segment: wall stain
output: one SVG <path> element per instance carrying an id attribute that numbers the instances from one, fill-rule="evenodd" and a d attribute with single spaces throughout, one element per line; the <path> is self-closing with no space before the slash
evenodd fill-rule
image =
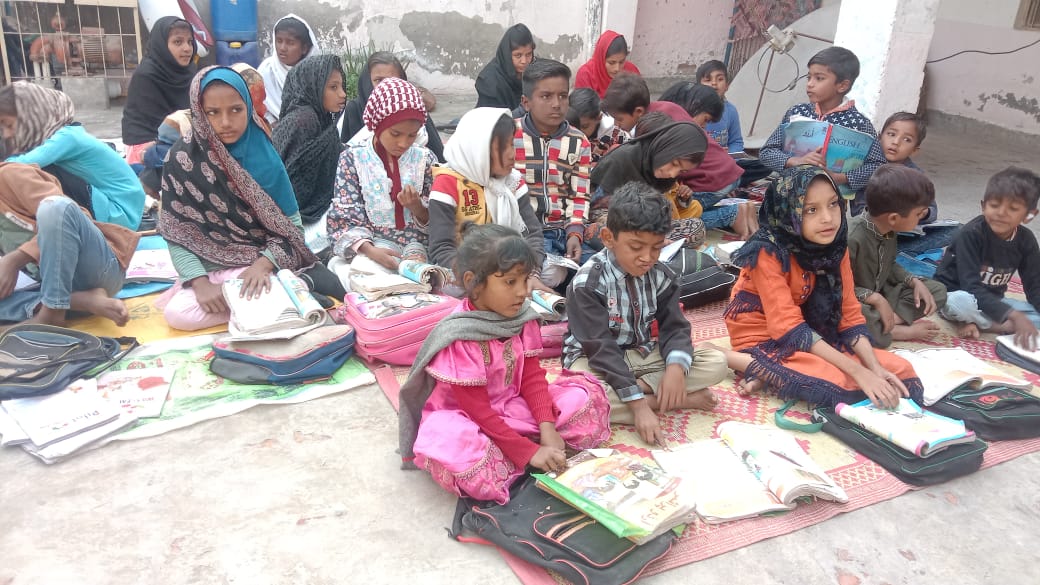
<path id="1" fill-rule="evenodd" d="M 978 99 L 982 102 L 978 108 L 981 113 L 991 100 L 1000 105 L 1009 109 L 1018 111 L 1030 116 L 1040 124 L 1040 100 L 1034 97 L 1029 97 L 1025 96 L 1019 97 L 1013 92 L 998 92 L 987 95 L 985 94 L 980 94 Z"/>
<path id="2" fill-rule="evenodd" d="M 498 24 L 484 22 L 480 17 L 467 17 L 456 11 L 446 12 L 431 12 L 415 11 L 404 14 L 400 21 L 400 32 L 415 46 L 415 58 L 417 65 L 428 71 L 437 71 L 450 75 L 463 75 L 474 78 L 488 61 L 493 57 L 505 29 Z M 535 37 L 538 56 L 551 58 L 566 62 L 576 59 L 580 53 L 582 45 L 581 37 L 575 35 L 561 35 L 552 44 Z"/>

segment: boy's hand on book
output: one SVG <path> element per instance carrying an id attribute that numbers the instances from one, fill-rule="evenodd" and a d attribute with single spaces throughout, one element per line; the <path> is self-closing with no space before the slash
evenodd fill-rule
<path id="1" fill-rule="evenodd" d="M 635 426 L 638 434 L 648 445 L 664 445 L 665 437 L 660 425 L 659 417 L 650 407 L 645 398 L 626 403 L 633 410 Z"/>
<path id="2" fill-rule="evenodd" d="M 935 301 L 933 296 L 923 281 L 919 279 L 914 279 L 913 284 L 915 307 L 919 308 L 923 308 L 924 315 L 928 316 L 934 313 L 937 309 Z"/>
<path id="3" fill-rule="evenodd" d="M 657 391 L 657 395 L 659 406 L 659 411 L 663 413 L 681 408 L 683 404 L 685 396 L 685 373 L 682 367 L 676 364 L 670 364 L 666 368 Z"/>
<path id="4" fill-rule="evenodd" d="M 1035 351 L 1037 348 L 1037 339 L 1040 333 L 1030 319 L 1023 313 L 1014 309 L 1008 316 L 1008 319 L 1012 324 L 1014 328 L 1014 340 L 1016 345 L 1029 351 Z"/>
<path id="5" fill-rule="evenodd" d="M 866 300 L 867 304 L 871 305 L 874 309 L 878 311 L 882 324 L 882 332 L 887 334 L 891 332 L 895 323 L 895 315 L 891 306 L 885 297 L 877 292 L 873 292 Z"/>
<path id="6" fill-rule="evenodd" d="M 566 456 L 564 450 L 554 447 L 544 446 L 540 446 L 530 461 L 530 465 L 547 472 L 551 472 L 560 473 L 566 470 Z"/>
<path id="7" fill-rule="evenodd" d="M 811 165 L 821 167 L 826 167 L 826 162 L 822 152 L 822 148 L 799 157 L 791 157 L 788 161 L 787 166 L 791 167 L 803 165 Z"/>
<path id="8" fill-rule="evenodd" d="M 206 275 L 195 278 L 191 281 L 191 285 L 196 297 L 197 302 L 204 312 L 211 314 L 226 312 L 228 308 L 222 293 L 221 286 L 210 282 Z"/>
<path id="9" fill-rule="evenodd" d="M 537 290 L 548 293 L 555 294 L 554 290 L 543 282 L 538 274 L 532 273 L 528 278 L 527 284 L 529 293 L 535 290 Z"/>
<path id="10" fill-rule="evenodd" d="M 270 276 L 274 270 L 274 266 L 268 258 L 261 256 L 248 268 L 239 275 L 243 282 L 240 294 L 240 298 L 251 299 L 258 298 L 263 294 L 271 291 L 271 281 Z"/>
<path id="11" fill-rule="evenodd" d="M 566 247 L 566 257 L 571 260 L 577 263 L 580 263 L 582 249 L 580 236 L 568 236 Z"/>

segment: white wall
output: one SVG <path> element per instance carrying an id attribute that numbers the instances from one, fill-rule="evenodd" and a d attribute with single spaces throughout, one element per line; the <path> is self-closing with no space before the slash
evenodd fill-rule
<path id="1" fill-rule="evenodd" d="M 1040 136 L 1040 50 L 1040 44 L 1030 48 L 1008 55 L 964 54 L 949 60 L 926 66 L 926 106 L 930 109 L 974 119 L 1001 127 Z M 941 58 L 965 49 L 996 51 L 1010 50 L 1040 39 L 1040 32 L 1017 30 L 1013 28 L 1019 4 L 1017 0 L 943 0 L 928 56 L 929 60 Z"/>
<path id="2" fill-rule="evenodd" d="M 612 28 L 627 36 L 631 49 L 631 58 L 647 77 L 690 77 L 703 60 L 724 57 L 734 0 L 313 0 L 262 0 L 258 6 L 259 29 L 264 50 L 268 50 L 270 30 L 277 19 L 290 11 L 303 17 L 316 29 L 324 44 L 337 50 L 373 41 L 379 49 L 391 44 L 395 50 L 411 52 L 414 57 L 408 76 L 435 92 L 473 92 L 473 81 L 482 66 L 491 58 L 506 27 L 521 21 L 527 25 L 538 40 L 538 55 L 562 60 L 575 70 L 587 59 L 602 27 Z"/>
<path id="3" fill-rule="evenodd" d="M 691 78 L 699 64 L 711 59 L 724 59 L 734 4 L 733 0 L 639 0 L 635 29 L 635 38 L 630 40 L 632 51 L 631 59 L 638 66 L 645 77 L 680 77 Z"/>

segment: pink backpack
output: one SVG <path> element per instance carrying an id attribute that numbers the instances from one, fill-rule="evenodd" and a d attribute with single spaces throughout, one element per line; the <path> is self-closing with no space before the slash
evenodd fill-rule
<path id="1" fill-rule="evenodd" d="M 412 365 L 422 344 L 437 323 L 456 309 L 461 301 L 449 296 L 425 293 L 388 296 L 375 301 L 368 301 L 356 293 L 348 293 L 344 299 L 344 319 L 356 330 L 355 353 L 370 363 L 380 361 L 395 365 Z"/>

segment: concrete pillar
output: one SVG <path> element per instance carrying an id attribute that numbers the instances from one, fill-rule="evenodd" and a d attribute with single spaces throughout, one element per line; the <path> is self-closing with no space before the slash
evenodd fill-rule
<path id="1" fill-rule="evenodd" d="M 631 49 L 635 36 L 636 19 L 639 0 L 587 0 L 586 34 L 584 50 L 586 59 L 590 58 L 593 53 L 596 42 L 604 30 L 613 30 L 625 37 Z"/>
<path id="2" fill-rule="evenodd" d="M 889 115 L 897 111 L 917 112 L 924 75 L 924 70 L 937 16 L 940 0 L 844 0 L 841 4 L 834 44 L 850 49 L 858 56 L 861 66 L 860 74 L 849 95 L 856 103 L 857 107 L 879 127 Z"/>

